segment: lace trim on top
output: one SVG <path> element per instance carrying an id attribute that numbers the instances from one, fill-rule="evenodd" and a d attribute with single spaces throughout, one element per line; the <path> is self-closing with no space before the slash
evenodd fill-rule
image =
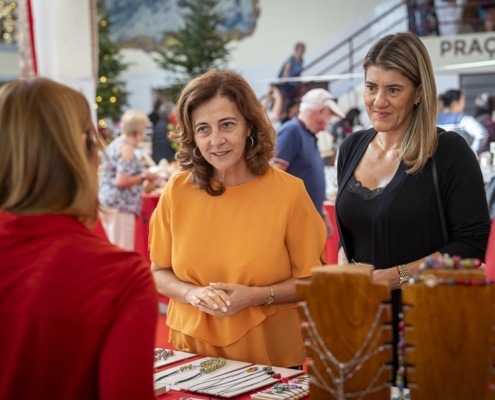
<path id="1" fill-rule="evenodd" d="M 383 192 L 386 187 L 379 187 L 373 190 L 363 186 L 361 182 L 353 175 L 352 175 L 349 181 L 348 190 L 351 192 L 356 193 L 362 197 L 366 201 L 372 200 L 378 196 Z"/>

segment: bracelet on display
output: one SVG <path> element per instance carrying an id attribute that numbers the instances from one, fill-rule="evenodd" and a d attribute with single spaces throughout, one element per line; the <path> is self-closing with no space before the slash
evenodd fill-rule
<path id="1" fill-rule="evenodd" d="M 480 259 L 470 258 L 463 258 L 456 256 L 450 257 L 447 253 L 442 256 L 436 257 L 427 257 L 422 265 L 421 263 L 420 270 L 431 269 L 476 269 L 480 267 L 482 263 Z"/>
<path id="2" fill-rule="evenodd" d="M 154 352 L 154 361 L 157 362 L 162 360 L 166 360 L 169 357 L 174 355 L 174 351 L 171 349 L 156 348 Z"/>

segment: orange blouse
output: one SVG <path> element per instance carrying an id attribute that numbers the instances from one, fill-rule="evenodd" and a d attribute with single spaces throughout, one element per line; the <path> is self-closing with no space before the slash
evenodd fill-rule
<path id="1" fill-rule="evenodd" d="M 150 222 L 149 246 L 153 263 L 165 268 L 171 267 L 180 280 L 202 286 L 208 286 L 210 282 L 220 282 L 235 283 L 250 286 L 265 286 L 283 281 L 293 276 L 297 278 L 309 277 L 312 267 L 321 265 L 324 255 L 326 229 L 323 220 L 315 208 L 301 180 L 271 166 L 266 174 L 240 186 L 228 186 L 222 195 L 214 197 L 197 188 L 189 180 L 189 172 L 183 172 L 176 175 L 168 182 Z M 293 303 L 252 306 L 226 318 L 220 318 L 201 312 L 198 308 L 171 300 L 167 314 L 167 323 L 172 329 L 214 346 L 228 346 L 242 338 L 248 331 L 279 311 L 296 308 L 297 303 Z"/>

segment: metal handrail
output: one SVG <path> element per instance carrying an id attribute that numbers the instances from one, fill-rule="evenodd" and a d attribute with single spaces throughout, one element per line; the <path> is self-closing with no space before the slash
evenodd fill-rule
<path id="1" fill-rule="evenodd" d="M 302 69 L 301 73 L 311 68 L 325 60 L 335 53 L 347 47 L 350 48 L 348 52 L 334 60 L 328 65 L 316 73 L 311 73 L 312 76 L 318 76 L 327 74 L 339 65 L 348 59 L 349 61 L 348 67 L 340 72 L 335 73 L 340 74 L 352 73 L 356 67 L 360 65 L 362 60 L 355 62 L 354 55 L 365 46 L 385 34 L 405 20 L 401 19 L 396 20 L 385 28 L 364 39 L 360 44 L 355 44 L 356 38 L 367 31 L 378 22 L 401 7 L 406 6 L 402 0 L 400 1 L 353 33 L 313 60 Z M 471 1 L 456 7 L 475 7 L 483 5 L 494 5 L 494 0 L 481 0 L 477 1 Z M 480 21 L 480 19 L 472 18 L 461 18 L 454 21 L 448 21 L 447 24 L 460 23 L 475 23 Z M 435 9 L 441 11 L 442 6 L 436 6 Z M 406 15 L 405 19 L 409 18 L 409 15 Z"/>
<path id="2" fill-rule="evenodd" d="M 308 64 L 308 65 L 303 68 L 302 71 L 306 70 L 312 67 L 321 61 L 325 59 L 336 51 L 340 49 L 345 45 L 353 40 L 357 36 L 369 29 L 372 25 L 383 19 L 383 17 L 399 8 L 400 7 L 404 6 L 403 0 L 399 2 L 388 10 L 365 25 L 361 28 L 356 31 L 351 35 L 347 38 L 340 42 Z"/>

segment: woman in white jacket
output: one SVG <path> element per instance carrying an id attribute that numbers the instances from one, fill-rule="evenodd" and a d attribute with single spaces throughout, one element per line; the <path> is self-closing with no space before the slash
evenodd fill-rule
<path id="1" fill-rule="evenodd" d="M 459 133 L 468 143 L 473 151 L 477 154 L 485 150 L 489 135 L 485 127 L 481 124 L 473 117 L 464 113 L 465 103 L 465 97 L 460 90 L 449 90 L 439 96 L 439 100 L 443 106 L 443 111 L 437 115 L 437 125 L 447 131 L 453 131 Z"/>

